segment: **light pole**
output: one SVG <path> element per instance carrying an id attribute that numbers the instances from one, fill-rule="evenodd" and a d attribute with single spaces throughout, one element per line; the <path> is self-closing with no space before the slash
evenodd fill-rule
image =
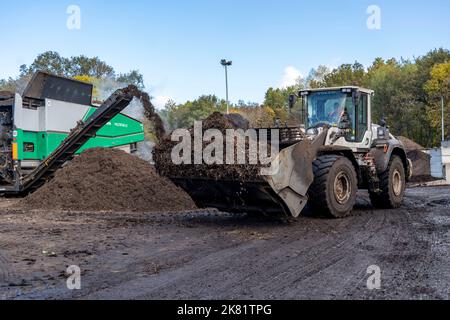
<path id="1" fill-rule="evenodd" d="M 227 68 L 232 65 L 232 61 L 229 61 L 225 59 L 222 59 L 220 63 L 221 63 L 222 67 L 223 65 L 225 69 L 225 73 L 226 89 L 226 98 L 227 110 L 227 114 L 229 114 L 229 104 L 228 87 L 228 75 Z"/>
<path id="2" fill-rule="evenodd" d="M 444 112 L 444 99 L 443 86 L 443 82 L 442 80 L 438 80 L 439 84 L 441 93 L 441 124 L 442 138 L 442 142 L 446 141 L 445 140 L 445 129 Z"/>
<path id="3" fill-rule="evenodd" d="M 441 127 L 442 133 L 442 142 L 446 141 L 445 140 L 445 130 L 444 113 L 444 96 L 442 92 L 441 97 L 441 118 L 442 124 L 441 122 L 442 129 Z"/>

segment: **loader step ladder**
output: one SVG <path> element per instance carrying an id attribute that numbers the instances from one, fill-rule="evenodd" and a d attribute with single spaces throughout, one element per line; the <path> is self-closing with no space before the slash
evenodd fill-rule
<path id="1" fill-rule="evenodd" d="M 77 126 L 73 129 L 66 139 L 37 167 L 30 173 L 21 179 L 20 188 L 20 193 L 26 193 L 33 192 L 53 177 L 54 173 L 63 166 L 63 164 L 72 159 L 77 151 L 91 138 L 95 136 L 98 130 L 102 127 L 129 105 L 133 98 L 133 96 L 121 90 L 117 90 L 84 122 L 79 122 Z"/>

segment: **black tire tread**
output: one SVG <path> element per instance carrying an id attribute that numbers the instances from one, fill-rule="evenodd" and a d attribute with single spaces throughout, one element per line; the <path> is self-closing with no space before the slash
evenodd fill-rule
<path id="1" fill-rule="evenodd" d="M 328 175 L 335 162 L 340 158 L 346 158 L 339 155 L 324 155 L 317 158 L 313 163 L 314 181 L 310 188 L 308 193 L 309 197 L 310 204 L 314 210 L 318 213 L 323 214 L 329 217 L 334 217 L 330 212 L 329 207 L 330 209 L 331 205 L 328 201 L 327 194 L 327 183 Z M 350 213 L 347 214 L 338 218 L 343 218 L 350 215 Z"/>
<path id="2" fill-rule="evenodd" d="M 369 192 L 369 195 L 372 205 L 377 208 L 386 209 L 393 209 L 399 206 L 394 204 L 391 199 L 389 194 L 390 182 L 390 169 L 394 161 L 397 157 L 401 161 L 400 157 L 393 155 L 390 160 L 387 168 L 384 172 L 379 175 L 379 180 L 380 180 L 379 184 L 381 192 L 377 193 Z"/>

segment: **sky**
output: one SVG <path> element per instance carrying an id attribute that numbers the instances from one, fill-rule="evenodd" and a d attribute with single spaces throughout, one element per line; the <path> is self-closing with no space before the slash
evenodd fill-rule
<path id="1" fill-rule="evenodd" d="M 30 64 L 38 54 L 48 50 L 56 51 L 67 57 L 79 55 L 96 56 L 105 61 L 120 74 L 136 68 L 144 75 L 146 88 L 154 98 L 155 105 L 162 107 L 169 98 L 179 103 L 194 99 L 203 94 L 214 94 L 225 99 L 225 79 L 223 67 L 219 63 L 222 58 L 232 60 L 233 64 L 229 70 L 229 89 L 231 102 L 243 101 L 262 102 L 267 88 L 288 86 L 300 75 L 306 76 L 310 69 L 324 64 L 330 68 L 357 60 L 367 67 L 376 57 L 413 59 L 439 47 L 450 49 L 450 0 L 411 1 L 401 0 L 316 0 L 312 1 L 292 0 L 163 0 L 69 0 L 20 0 L 12 1 L 0 0 L 2 14 L 0 29 L 2 40 L 0 78 L 18 76 L 20 64 Z M 73 4 L 80 9 L 79 29 L 73 22 L 73 11 L 68 10 Z"/>

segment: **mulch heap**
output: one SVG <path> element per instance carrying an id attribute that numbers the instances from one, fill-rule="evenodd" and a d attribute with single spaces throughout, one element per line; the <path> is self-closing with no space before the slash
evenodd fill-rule
<path id="1" fill-rule="evenodd" d="M 181 189 L 177 187 L 169 180 L 158 175 L 153 167 L 147 162 L 134 156 L 117 149 L 96 148 L 85 151 L 61 169 L 56 172 L 54 178 L 36 191 L 20 201 L 19 206 L 25 209 L 52 209 L 82 211 L 130 211 L 153 212 L 172 212 L 189 210 L 197 208 L 191 198 Z"/>
<path id="2" fill-rule="evenodd" d="M 405 137 L 400 136 L 396 137 L 403 143 L 408 158 L 412 161 L 413 165 L 413 175 L 410 182 L 430 181 L 435 180 L 431 175 L 431 156 L 423 151 L 425 148 L 413 141 Z"/>
<path id="3" fill-rule="evenodd" d="M 226 150 L 226 129 L 248 129 L 248 122 L 239 115 L 223 115 L 217 111 L 201 122 L 203 130 L 212 129 L 217 129 L 222 132 L 224 139 L 223 149 L 224 155 L 224 164 L 194 164 L 194 127 L 188 129 L 191 136 L 191 147 L 192 152 L 191 157 L 192 164 L 183 164 L 177 165 L 173 163 L 171 156 L 172 150 L 179 142 L 175 142 L 171 141 L 171 137 L 167 136 L 156 145 L 153 151 L 153 157 L 157 171 L 161 175 L 173 178 L 204 178 L 216 180 L 251 181 L 261 180 L 260 172 L 261 164 L 248 164 L 248 153 L 249 145 L 246 139 L 245 150 L 239 149 L 238 144 L 234 140 L 235 158 L 236 161 L 238 152 L 246 152 L 246 164 L 225 164 Z M 203 142 L 203 150 L 210 142 Z M 268 148 L 270 151 L 270 144 Z"/>

